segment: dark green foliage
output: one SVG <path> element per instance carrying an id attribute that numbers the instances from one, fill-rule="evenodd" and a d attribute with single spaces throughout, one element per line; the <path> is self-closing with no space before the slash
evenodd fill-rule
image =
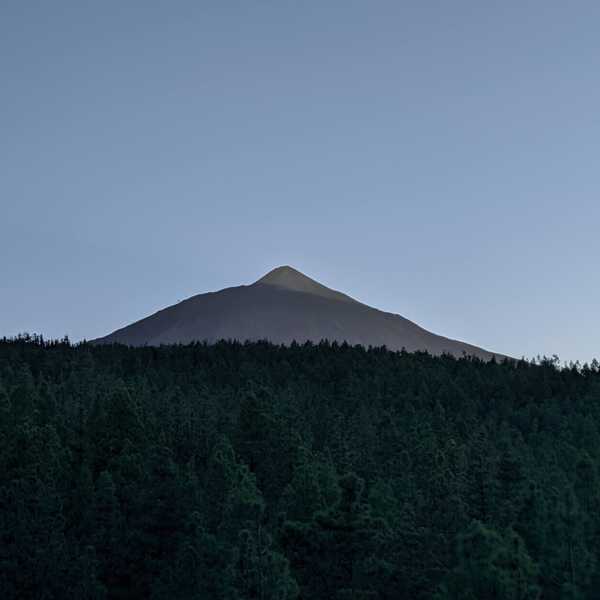
<path id="1" fill-rule="evenodd" d="M 439 599 L 474 600 L 480 599 L 533 600 L 539 597 L 539 589 L 536 583 L 537 569 L 527 552 L 524 542 L 517 533 L 511 530 L 506 531 L 504 536 L 476 521 L 458 536 L 458 564 L 446 577 L 435 597 Z"/>
<path id="2" fill-rule="evenodd" d="M 370 576 L 371 564 L 377 560 L 378 552 L 385 526 L 382 521 L 372 518 L 369 505 L 362 502 L 364 482 L 353 473 L 340 478 L 341 497 L 336 505 L 325 511 L 315 513 L 309 523 L 286 521 L 281 536 L 283 547 L 299 580 L 304 596 L 310 598 L 354 598 L 358 593 L 376 592 L 379 582 Z"/>
<path id="3" fill-rule="evenodd" d="M 28 337 L 0 341 L 0 598 L 202 600 L 398 600 L 491 598 L 517 600 L 600 599 L 600 373 L 597 363 L 581 368 L 558 369 L 555 361 L 492 363 L 324 343 L 277 347 L 266 343 L 137 348 L 46 342 Z"/>

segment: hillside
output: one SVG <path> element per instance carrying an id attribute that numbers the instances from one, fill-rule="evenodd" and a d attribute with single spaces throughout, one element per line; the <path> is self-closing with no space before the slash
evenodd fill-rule
<path id="1" fill-rule="evenodd" d="M 326 344 L 280 347 L 264 343 L 147 347 L 71 345 L 20 340 L 0 343 L 0 598 L 171 600 L 208 599 L 249 600 L 420 600 L 597 598 L 600 587 L 600 373 L 597 366 L 558 370 L 550 363 L 481 361 Z"/>

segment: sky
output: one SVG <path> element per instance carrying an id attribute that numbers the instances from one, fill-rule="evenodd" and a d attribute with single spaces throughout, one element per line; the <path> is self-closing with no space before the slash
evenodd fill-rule
<path id="1" fill-rule="evenodd" d="M 0 1 L 0 336 L 34 331 L 48 337 L 95 338 L 189 296 L 254 281 L 275 266 L 287 264 L 370 305 L 403 315 L 431 331 L 516 357 L 558 354 L 562 360 L 586 362 L 600 353 L 600 2 L 572 1 L 303 1 L 34 1 Z"/>

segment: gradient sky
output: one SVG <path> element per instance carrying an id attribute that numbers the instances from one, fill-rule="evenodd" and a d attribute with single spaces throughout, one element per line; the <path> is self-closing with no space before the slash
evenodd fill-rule
<path id="1" fill-rule="evenodd" d="M 566 361 L 600 356 L 600 2 L 540 1 L 241 1 L 237 2 L 69 1 L 0 1 L 0 336 L 35 331 L 50 337 L 93 338 L 196 293 L 252 282 L 273 267 L 285 263 L 368 304 L 398 313 L 435 332 L 515 356 L 558 355 Z"/>

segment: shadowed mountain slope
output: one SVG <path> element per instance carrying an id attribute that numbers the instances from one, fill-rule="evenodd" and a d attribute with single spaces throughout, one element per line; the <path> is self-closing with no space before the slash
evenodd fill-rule
<path id="1" fill-rule="evenodd" d="M 472 345 L 433 334 L 399 315 L 381 311 L 361 303 L 340 292 L 328 288 L 287 265 L 275 269 L 251 285 L 227 288 L 220 291 L 196 295 L 94 341 L 97 343 L 120 343 L 133 346 L 187 343 L 195 341 L 215 342 L 221 340 L 268 340 L 275 343 L 289 344 L 294 340 L 298 342 L 327 340 L 367 346 L 385 346 L 392 350 L 427 351 L 433 354 L 449 353 L 459 357 L 465 354 L 488 360 L 495 354 Z"/>

